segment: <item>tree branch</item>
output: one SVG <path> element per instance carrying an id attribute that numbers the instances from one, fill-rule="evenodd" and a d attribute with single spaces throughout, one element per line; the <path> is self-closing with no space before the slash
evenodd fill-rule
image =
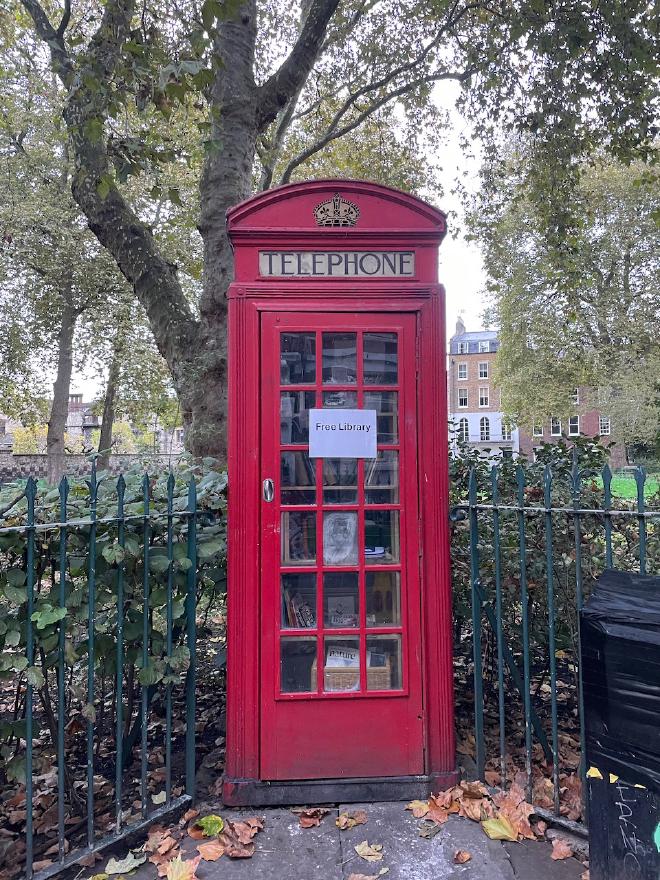
<path id="1" fill-rule="evenodd" d="M 339 4 L 339 0 L 313 0 L 299 36 L 289 55 L 276 72 L 260 87 L 257 108 L 257 129 L 262 131 L 273 122 L 281 111 L 304 84 L 318 57 L 324 40 L 328 24 Z"/>
<path id="2" fill-rule="evenodd" d="M 33 20 L 37 34 L 48 46 L 50 50 L 53 70 L 65 85 L 69 84 L 73 72 L 72 63 L 65 46 L 63 38 L 64 30 L 68 23 L 67 19 L 61 33 L 62 21 L 56 31 L 52 25 L 45 11 L 38 0 L 21 0 L 22 4 Z M 62 22 L 66 16 L 66 6 L 65 13 Z"/>
<path id="3" fill-rule="evenodd" d="M 349 123 L 339 128 L 333 129 L 329 126 L 325 134 L 314 143 L 289 162 L 281 176 L 280 183 L 284 184 L 289 182 L 292 174 L 295 169 L 334 140 L 343 136 L 358 127 L 379 109 L 396 98 L 413 90 L 417 87 L 426 83 L 444 80 L 455 80 L 461 82 L 470 77 L 474 71 L 474 67 L 460 73 L 456 72 L 447 72 L 432 74 L 417 78 L 404 84 L 382 96 L 359 114 Z"/>

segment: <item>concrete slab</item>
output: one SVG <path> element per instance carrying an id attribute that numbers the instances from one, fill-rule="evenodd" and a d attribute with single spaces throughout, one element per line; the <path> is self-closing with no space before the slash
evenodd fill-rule
<path id="1" fill-rule="evenodd" d="M 387 880 L 468 880 L 513 880 L 514 874 L 505 851 L 499 843 L 489 840 L 478 824 L 452 816 L 433 838 L 427 839 L 418 836 L 423 823 L 405 809 L 405 802 L 340 806 L 340 812 L 364 809 L 368 816 L 368 823 L 341 833 L 344 880 L 354 872 L 374 876 L 381 867 L 388 867 Z M 355 855 L 354 846 L 366 839 L 371 843 L 383 844 L 384 859 L 380 862 L 370 863 Z M 470 852 L 473 858 L 462 866 L 453 863 L 454 854 L 458 849 Z"/>
<path id="2" fill-rule="evenodd" d="M 525 841 L 518 843 L 505 843 L 503 848 L 507 851 L 516 876 L 524 880 L 537 876 L 542 877 L 546 880 L 579 880 L 585 869 L 581 862 L 574 858 L 552 861 L 550 857 L 552 849 L 552 844 L 542 841 Z"/>

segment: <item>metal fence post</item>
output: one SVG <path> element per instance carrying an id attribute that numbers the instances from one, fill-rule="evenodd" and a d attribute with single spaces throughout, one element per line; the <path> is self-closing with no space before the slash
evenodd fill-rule
<path id="1" fill-rule="evenodd" d="M 475 730 L 476 760 L 478 778 L 483 780 L 485 771 L 485 749 L 484 724 L 482 650 L 481 601 L 479 577 L 477 486 L 476 469 L 472 468 L 470 472 L 469 481 L 470 552 L 470 565 L 472 592 L 473 659 Z"/>

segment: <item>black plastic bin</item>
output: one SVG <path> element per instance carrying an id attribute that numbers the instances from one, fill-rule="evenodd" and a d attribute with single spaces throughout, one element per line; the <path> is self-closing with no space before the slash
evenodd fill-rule
<path id="1" fill-rule="evenodd" d="M 581 614 L 582 670 L 587 748 L 588 806 L 590 845 L 590 880 L 660 880 L 660 578 L 607 570 L 598 581 Z"/>

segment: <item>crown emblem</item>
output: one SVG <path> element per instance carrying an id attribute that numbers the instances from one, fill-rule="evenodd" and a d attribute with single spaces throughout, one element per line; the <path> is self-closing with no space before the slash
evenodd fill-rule
<path id="1" fill-rule="evenodd" d="M 336 193 L 333 198 L 317 205 L 314 209 L 314 215 L 318 226 L 337 226 L 342 227 L 351 226 L 355 226 L 360 215 L 360 211 L 357 205 L 341 197 L 339 193 Z"/>

